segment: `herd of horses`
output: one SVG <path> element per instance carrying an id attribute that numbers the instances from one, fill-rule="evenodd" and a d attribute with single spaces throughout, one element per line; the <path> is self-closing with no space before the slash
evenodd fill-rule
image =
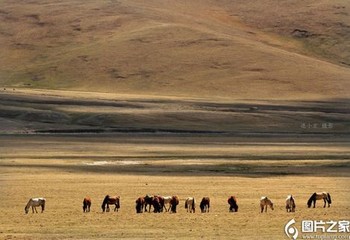
<path id="1" fill-rule="evenodd" d="M 178 196 L 172 196 L 146 195 L 146 196 L 137 198 L 135 202 L 136 213 L 151 212 L 153 206 L 153 213 L 167 212 L 176 213 L 180 201 L 179 200 Z M 325 209 L 327 202 L 329 207 L 332 202 L 330 194 L 326 192 L 318 193 L 314 192 L 306 203 L 309 208 L 313 205 L 315 209 L 317 199 L 318 200 L 323 200 Z M 118 211 L 120 207 L 120 196 L 114 196 L 106 195 L 101 206 L 103 212 L 109 212 L 110 208 L 109 205 L 114 205 L 114 211 Z M 25 207 L 25 213 L 27 214 L 30 208 L 37 213 L 36 207 L 41 207 L 43 213 L 45 209 L 46 198 L 30 198 Z M 274 206 L 272 200 L 265 196 L 260 198 L 260 205 L 261 213 L 266 212 L 269 206 L 274 211 Z M 185 201 L 185 209 L 190 213 L 195 213 L 196 207 L 196 201 L 194 197 L 188 197 Z M 286 199 L 286 212 L 295 212 L 296 207 L 295 198 L 290 194 Z M 229 205 L 229 212 L 238 212 L 238 206 L 236 196 L 230 196 L 227 201 Z M 199 205 L 202 213 L 209 212 L 210 206 L 210 197 L 203 197 Z M 83 212 L 90 212 L 92 202 L 90 197 L 85 197 L 83 200 Z"/>

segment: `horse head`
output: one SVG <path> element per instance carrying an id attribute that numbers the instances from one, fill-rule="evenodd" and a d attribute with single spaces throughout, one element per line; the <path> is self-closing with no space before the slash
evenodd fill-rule
<path id="1" fill-rule="evenodd" d="M 110 197 L 109 195 L 106 195 L 101 206 L 101 207 L 103 211 L 104 213 L 106 209 L 106 204 L 107 204 Z"/>
<path id="2" fill-rule="evenodd" d="M 312 204 L 312 202 L 316 201 L 316 194 L 317 196 L 316 192 L 312 194 L 307 203 L 308 208 L 310 208 Z"/>

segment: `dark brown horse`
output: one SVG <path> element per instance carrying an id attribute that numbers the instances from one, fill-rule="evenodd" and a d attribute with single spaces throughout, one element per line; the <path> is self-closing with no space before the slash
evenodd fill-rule
<path id="1" fill-rule="evenodd" d="M 235 197 L 236 196 L 230 196 L 232 197 L 228 198 L 228 203 L 230 207 L 229 206 L 229 211 L 232 212 L 238 212 L 238 208 L 237 201 Z"/>
<path id="2" fill-rule="evenodd" d="M 101 207 L 103 211 L 104 212 L 108 212 L 110 211 L 109 206 L 110 205 L 115 205 L 114 211 L 117 211 L 118 212 L 119 207 L 120 209 L 120 198 L 119 196 L 111 197 L 108 195 L 106 195 L 104 199 Z"/>
<path id="3" fill-rule="evenodd" d="M 154 209 L 154 213 L 160 213 L 163 209 L 162 201 L 161 197 L 157 196 L 154 196 L 152 199 L 152 205 Z"/>
<path id="4" fill-rule="evenodd" d="M 91 198 L 89 197 L 85 197 L 83 200 L 83 212 L 90 212 L 91 202 Z"/>
<path id="5" fill-rule="evenodd" d="M 154 197 L 150 195 L 146 195 L 144 198 L 145 202 L 144 207 L 145 212 L 147 212 L 147 206 L 149 206 L 148 212 L 152 211 L 151 210 L 151 206 L 153 206 L 153 199 Z"/>
<path id="6" fill-rule="evenodd" d="M 210 198 L 208 197 L 203 197 L 201 202 L 200 204 L 200 208 L 202 213 L 209 212 L 210 204 Z"/>
<path id="7" fill-rule="evenodd" d="M 144 197 L 140 197 L 136 200 L 135 204 L 136 202 L 136 213 L 141 213 L 143 212 L 144 204 L 145 206 L 145 201 Z"/>
<path id="8" fill-rule="evenodd" d="M 178 204 L 179 204 L 179 198 L 176 196 L 172 196 L 171 201 L 170 199 L 170 204 L 171 208 L 170 208 L 172 213 L 176 213 L 176 209 Z"/>

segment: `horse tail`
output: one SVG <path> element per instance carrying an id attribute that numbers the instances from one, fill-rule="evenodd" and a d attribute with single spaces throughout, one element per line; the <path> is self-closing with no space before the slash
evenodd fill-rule
<path id="1" fill-rule="evenodd" d="M 42 199 L 42 213 L 45 209 L 45 207 L 46 199 Z"/>
<path id="2" fill-rule="evenodd" d="M 193 198 L 192 205 L 192 210 L 195 211 L 195 198 Z"/>
<path id="3" fill-rule="evenodd" d="M 328 203 L 331 204 L 332 202 L 331 197 L 329 193 L 327 193 L 327 195 Z"/>
<path id="4" fill-rule="evenodd" d="M 117 196 L 116 200 L 116 204 L 118 209 L 120 208 L 120 196 Z"/>
<path id="5" fill-rule="evenodd" d="M 188 200 L 190 199 L 186 199 L 185 204 L 185 209 L 189 208 L 188 207 Z"/>

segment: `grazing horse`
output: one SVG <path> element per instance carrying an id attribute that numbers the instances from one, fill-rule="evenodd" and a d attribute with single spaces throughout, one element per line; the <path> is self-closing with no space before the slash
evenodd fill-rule
<path id="1" fill-rule="evenodd" d="M 171 207 L 170 201 L 171 202 L 172 197 L 170 196 L 164 196 L 163 198 L 164 200 L 164 202 L 163 206 L 167 213 L 170 209 Z M 165 206 L 168 205 L 168 208 Z"/>
<path id="2" fill-rule="evenodd" d="M 261 211 L 262 214 L 265 207 L 265 212 L 267 212 L 267 206 L 270 206 L 271 209 L 274 210 L 273 203 L 268 197 L 261 197 L 260 203 Z"/>
<path id="3" fill-rule="evenodd" d="M 193 197 L 188 197 L 185 202 L 185 209 L 187 209 L 187 212 L 193 213 L 191 212 L 195 213 L 195 203 L 196 205 L 195 198 Z"/>
<path id="4" fill-rule="evenodd" d="M 90 212 L 91 202 L 91 198 L 89 197 L 85 197 L 83 200 L 83 212 Z"/>
<path id="5" fill-rule="evenodd" d="M 152 205 L 154 209 L 154 213 L 159 213 L 163 210 L 162 199 L 162 198 L 158 196 L 154 196 L 153 198 L 152 196 Z"/>
<path id="6" fill-rule="evenodd" d="M 120 209 L 120 196 L 111 197 L 108 195 L 106 195 L 101 206 L 101 207 L 104 213 L 105 211 L 108 212 L 110 211 L 109 205 L 115 205 L 114 211 L 116 211 L 118 212 L 119 207 Z M 107 208 L 106 206 L 107 204 Z"/>
<path id="7" fill-rule="evenodd" d="M 172 213 L 176 213 L 176 209 L 178 204 L 179 204 L 179 198 L 176 196 L 172 196 L 171 200 L 170 201 L 171 211 Z"/>
<path id="8" fill-rule="evenodd" d="M 30 198 L 28 202 L 25 207 L 25 213 L 28 214 L 30 206 L 31 208 L 32 206 L 32 213 L 34 213 L 34 209 L 36 213 L 38 213 L 36 209 L 36 207 L 41 206 L 42 210 L 41 212 L 42 214 L 45 209 L 45 207 L 46 199 L 44 198 Z"/>
<path id="9" fill-rule="evenodd" d="M 295 200 L 292 195 L 288 195 L 286 199 L 286 208 L 287 212 L 295 212 L 296 204 L 295 205 Z"/>
<path id="10" fill-rule="evenodd" d="M 151 208 L 152 205 L 153 207 L 153 198 L 155 197 L 148 195 L 147 194 L 144 198 L 145 202 L 144 209 L 146 213 L 147 211 L 147 206 L 149 206 L 148 212 L 150 212 Z"/>
<path id="11" fill-rule="evenodd" d="M 201 202 L 200 204 L 200 208 L 202 213 L 209 212 L 210 204 L 210 198 L 208 197 L 203 197 Z"/>
<path id="12" fill-rule="evenodd" d="M 328 203 L 328 207 L 330 207 L 330 205 L 332 202 L 330 194 L 326 192 L 318 193 L 314 192 L 308 201 L 307 204 L 310 209 L 311 206 L 313 202 L 313 208 L 315 208 L 316 200 L 320 200 L 323 199 L 324 201 L 324 207 L 323 205 L 324 209 L 326 206 L 326 202 Z"/>
<path id="13" fill-rule="evenodd" d="M 228 203 L 230 207 L 229 206 L 229 211 L 232 212 L 238 212 L 238 208 L 237 201 L 235 197 L 236 196 L 230 196 L 232 197 L 228 198 Z"/>
<path id="14" fill-rule="evenodd" d="M 164 205 L 165 202 L 164 197 L 159 195 L 154 196 L 157 197 L 159 201 L 160 208 L 159 211 L 162 212 L 163 212 L 163 208 L 167 209 L 164 207 L 165 203 Z"/>
<path id="15" fill-rule="evenodd" d="M 145 201 L 144 197 L 140 197 L 136 200 L 135 204 L 136 202 L 136 213 L 141 213 L 143 212 L 144 204 L 145 206 Z"/>

